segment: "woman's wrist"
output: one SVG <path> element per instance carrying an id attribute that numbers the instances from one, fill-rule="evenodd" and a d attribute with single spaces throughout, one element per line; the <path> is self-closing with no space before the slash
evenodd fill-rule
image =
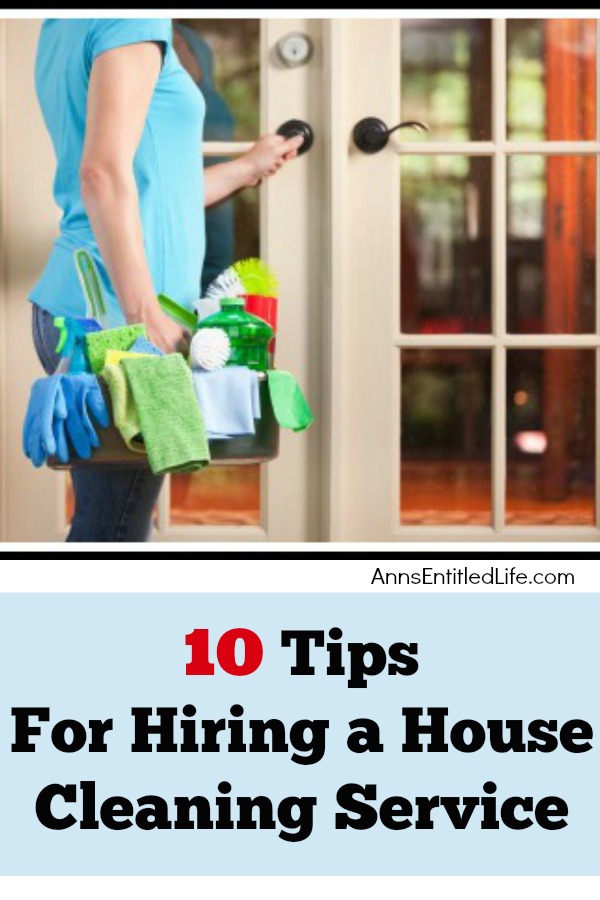
<path id="1" fill-rule="evenodd" d="M 139 324 L 144 322 L 153 316 L 159 308 L 154 295 L 151 297 L 136 301 L 121 302 L 121 307 L 126 320 L 128 324 Z"/>
<path id="2" fill-rule="evenodd" d="M 244 154 L 231 162 L 232 171 L 234 175 L 236 183 L 236 189 L 240 189 L 256 185 L 259 178 L 254 163 L 248 158 L 248 154 Z"/>

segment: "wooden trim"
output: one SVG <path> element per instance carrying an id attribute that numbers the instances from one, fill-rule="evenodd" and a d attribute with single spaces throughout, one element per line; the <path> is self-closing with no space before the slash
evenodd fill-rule
<path id="1" fill-rule="evenodd" d="M 442 347 L 463 348 L 490 348 L 501 346 L 511 349 L 594 348 L 599 347 L 599 337 L 595 334 L 502 334 L 497 337 L 493 334 L 439 334 L 400 334 L 395 337 L 393 342 L 396 347 L 433 348 Z"/>
<path id="2" fill-rule="evenodd" d="M 393 542 L 446 542 L 450 543 L 461 542 L 488 542 L 492 544 L 512 542 L 518 543 L 540 541 L 546 543 L 550 541 L 558 543 L 571 542 L 597 542 L 600 537 L 599 530 L 593 527 L 579 526 L 566 527 L 562 526 L 509 526 L 498 534 L 493 527 L 463 526 L 442 527 L 438 526 L 407 526 L 396 531 L 393 537 Z"/>

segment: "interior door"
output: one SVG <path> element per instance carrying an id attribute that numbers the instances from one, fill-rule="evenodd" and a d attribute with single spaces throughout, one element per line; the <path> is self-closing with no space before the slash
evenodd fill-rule
<path id="1" fill-rule="evenodd" d="M 332 308 L 329 536 L 339 540 L 598 540 L 598 191 L 599 141 L 597 107 L 598 20 L 415 19 L 331 22 L 333 79 L 331 108 L 339 111 L 329 155 L 334 239 L 331 243 Z M 393 132 L 380 152 L 361 152 L 353 138 L 353 128 L 366 117 L 377 117 L 390 128 L 405 120 L 427 123 L 427 134 L 408 128 Z"/>
<path id="2" fill-rule="evenodd" d="M 282 434 L 279 459 L 267 466 L 212 467 L 196 474 L 171 476 L 162 495 L 155 515 L 155 540 L 215 541 L 317 540 L 322 536 L 321 496 L 322 440 L 321 389 L 322 317 L 322 218 L 315 214 L 315 198 L 320 194 L 323 171 L 323 141 L 318 137 L 312 150 L 259 190 L 245 191 L 208 214 L 208 248 L 202 286 L 237 258 L 260 254 L 278 273 L 281 289 L 276 365 L 294 372 L 306 390 L 318 424 L 304 434 Z M 52 202 L 53 155 L 36 102 L 33 80 L 35 52 L 40 20 L 8 20 L 0 23 L 0 114 L 2 122 L 2 267 L 0 289 L 0 326 L 4 350 L 0 364 L 2 399 L 2 478 L 0 538 L 11 541 L 56 541 L 64 539 L 72 507 L 68 476 L 43 470 L 34 471 L 22 454 L 19 440 L 30 383 L 41 374 L 31 343 L 28 292 L 40 272 L 57 228 L 58 214 Z M 207 164 L 240 153 L 261 133 L 274 130 L 287 119 L 308 120 L 319 137 L 323 72 L 320 22 L 311 20 L 187 19 L 174 26 L 191 73 L 206 96 L 208 110 L 204 148 Z M 285 67 L 275 50 L 278 39 L 292 31 L 308 35 L 316 50 L 307 66 Z"/>

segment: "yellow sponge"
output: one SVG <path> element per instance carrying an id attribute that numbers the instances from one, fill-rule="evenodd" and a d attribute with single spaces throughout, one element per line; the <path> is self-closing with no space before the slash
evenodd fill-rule
<path id="1" fill-rule="evenodd" d="M 105 366 L 120 364 L 121 360 L 126 358 L 146 357 L 152 354 L 140 353 L 136 352 L 115 350 L 112 349 L 107 351 L 105 359 Z"/>

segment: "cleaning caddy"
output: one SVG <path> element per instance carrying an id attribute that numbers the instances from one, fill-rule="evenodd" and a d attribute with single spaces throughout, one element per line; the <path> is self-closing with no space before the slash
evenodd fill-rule
<path id="1" fill-rule="evenodd" d="M 73 256 L 86 301 L 86 315 L 84 319 L 57 318 L 60 362 L 54 375 L 38 380 L 33 384 L 23 430 L 23 451 L 36 467 L 46 463 L 54 469 L 90 466 L 150 468 L 154 474 L 194 471 L 210 464 L 246 464 L 269 461 L 278 455 L 280 426 L 300 432 L 313 422 L 312 413 L 293 375 L 273 368 L 277 319 L 277 281 L 269 268 L 259 260 L 242 260 L 217 277 L 193 313 L 162 294 L 157 299 L 164 312 L 193 333 L 188 359 L 178 353 L 164 354 L 150 342 L 143 324 L 106 328 L 106 306 L 96 266 L 86 250 L 77 250 Z"/>

